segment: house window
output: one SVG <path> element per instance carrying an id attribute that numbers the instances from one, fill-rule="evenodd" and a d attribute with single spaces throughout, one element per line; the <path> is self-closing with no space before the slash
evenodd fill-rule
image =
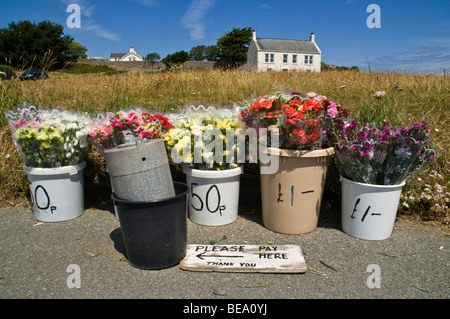
<path id="1" fill-rule="evenodd" d="M 265 62 L 268 63 L 274 63 L 274 54 L 272 53 L 273 54 L 266 53 L 265 56 Z"/>
<path id="2" fill-rule="evenodd" d="M 283 63 L 287 63 L 288 61 L 288 54 L 283 54 Z"/>
<path id="3" fill-rule="evenodd" d="M 309 58 L 309 64 L 313 64 L 313 55 L 310 55 Z"/>
<path id="4" fill-rule="evenodd" d="M 292 58 L 292 62 L 293 64 L 297 64 L 297 55 L 293 55 Z"/>
<path id="5" fill-rule="evenodd" d="M 313 55 L 305 55 L 305 64 L 313 64 Z"/>

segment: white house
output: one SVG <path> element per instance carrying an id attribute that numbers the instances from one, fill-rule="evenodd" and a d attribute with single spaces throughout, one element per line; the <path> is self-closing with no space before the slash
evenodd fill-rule
<path id="1" fill-rule="evenodd" d="M 312 32 L 309 40 L 290 40 L 282 39 L 256 38 L 256 32 L 254 31 L 250 45 L 247 54 L 247 65 L 249 69 L 260 71 L 269 71 L 296 70 L 321 72 L 321 51 L 315 41 L 315 37 Z"/>
<path id="2" fill-rule="evenodd" d="M 130 51 L 127 53 L 110 53 L 109 60 L 110 61 L 144 61 L 144 59 L 142 56 L 138 55 L 134 49 L 134 47 L 130 47 Z"/>

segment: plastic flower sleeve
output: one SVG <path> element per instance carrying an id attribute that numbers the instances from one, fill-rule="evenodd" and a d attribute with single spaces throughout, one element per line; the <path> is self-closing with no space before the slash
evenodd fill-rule
<path id="1" fill-rule="evenodd" d="M 370 123 L 361 123 L 357 121 L 345 122 L 335 133 L 338 140 L 335 147 L 338 168 L 342 176 L 353 181 L 381 185 L 394 185 L 402 183 L 413 174 L 435 159 L 437 150 L 429 138 L 430 129 L 426 128 L 427 122 L 421 124 L 413 123 L 411 128 L 406 127 L 398 128 L 386 122 L 374 124 Z"/>
<path id="2" fill-rule="evenodd" d="M 174 128 L 168 131 L 164 136 L 165 143 L 172 160 L 178 163 L 192 164 L 193 168 L 209 170 L 221 170 L 237 167 L 235 154 L 237 150 L 236 138 L 240 128 L 245 126 L 239 119 L 239 110 L 235 108 L 216 108 L 212 106 L 207 107 L 201 106 L 191 106 L 186 108 L 177 114 L 172 114 L 168 116 L 173 122 Z"/>
<path id="3" fill-rule="evenodd" d="M 39 110 L 34 106 L 24 108 L 20 107 L 16 112 L 12 111 L 5 112 L 6 119 L 7 118 L 15 145 L 21 156 L 25 164 L 30 167 L 34 167 L 47 168 L 74 165 L 84 161 L 87 156 L 89 145 L 87 139 L 87 131 L 86 126 L 90 119 L 75 112 L 65 111 L 60 111 L 55 109 L 49 110 Z"/>
<path id="4" fill-rule="evenodd" d="M 166 116 L 159 114 L 146 112 L 139 109 L 126 111 L 122 110 L 114 113 L 110 112 L 104 115 L 100 113 L 89 128 L 89 135 L 94 145 L 102 152 L 108 149 L 119 146 L 124 144 L 135 143 L 136 138 L 149 139 L 163 138 L 163 136 L 172 126 L 171 122 Z"/>
<path id="5" fill-rule="evenodd" d="M 278 127 L 280 134 L 280 147 L 285 149 L 308 150 L 319 149 L 328 145 L 330 132 L 330 123 L 325 121 L 326 118 L 334 118 L 341 114 L 335 103 L 327 101 L 326 97 L 309 91 L 303 98 L 299 92 L 293 92 L 290 94 L 285 94 L 278 92 L 276 93 L 262 95 L 249 101 L 245 101 L 241 103 L 242 108 L 240 116 L 247 126 L 259 129 L 264 128 L 269 129 L 273 127 Z M 329 106 L 330 112 L 326 113 Z"/>

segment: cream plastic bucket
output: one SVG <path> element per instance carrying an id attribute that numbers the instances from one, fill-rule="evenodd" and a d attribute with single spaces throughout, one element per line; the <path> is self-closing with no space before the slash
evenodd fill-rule
<path id="1" fill-rule="evenodd" d="M 278 171 L 272 174 L 263 174 L 264 164 L 261 164 L 261 188 L 263 223 L 265 227 L 276 232 L 288 234 L 299 234 L 308 233 L 316 229 L 318 222 L 326 176 L 328 166 L 330 157 L 334 152 L 333 148 L 310 151 L 302 151 L 268 148 L 267 152 L 271 155 L 278 155 L 279 159 Z"/>

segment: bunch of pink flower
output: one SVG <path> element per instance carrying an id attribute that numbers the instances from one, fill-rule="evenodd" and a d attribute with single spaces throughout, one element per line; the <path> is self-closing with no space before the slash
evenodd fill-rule
<path id="1" fill-rule="evenodd" d="M 396 127 L 385 121 L 378 123 L 369 123 L 353 121 L 343 121 L 340 125 L 336 125 L 334 133 L 336 140 L 335 148 L 338 168 L 342 176 L 353 181 L 372 184 L 385 185 L 401 184 L 412 174 L 434 160 L 438 151 L 436 146 L 430 139 L 431 130 L 426 126 L 430 123 L 424 121 L 420 123 L 413 123 L 408 127 Z"/>
<path id="2" fill-rule="evenodd" d="M 159 114 L 152 114 L 145 112 L 136 111 L 109 113 L 106 120 L 90 129 L 89 134 L 92 138 L 94 143 L 102 152 L 107 149 L 117 146 L 124 143 L 124 134 L 125 134 L 144 139 L 154 139 L 161 138 L 167 131 L 173 127 L 168 118 Z"/>
<path id="3" fill-rule="evenodd" d="M 111 127 L 118 131 L 130 131 L 134 136 L 148 139 L 161 138 L 163 134 L 173 127 L 169 120 L 165 116 L 158 114 L 152 114 L 145 112 L 140 113 L 132 111 L 128 113 L 119 112 L 114 114 L 110 114 Z"/>
<path id="4" fill-rule="evenodd" d="M 113 147 L 117 145 L 113 138 L 113 128 L 110 122 L 106 122 L 108 123 L 103 123 L 95 126 L 89 129 L 88 133 L 92 143 L 97 146 L 100 151 L 102 152 Z"/>

